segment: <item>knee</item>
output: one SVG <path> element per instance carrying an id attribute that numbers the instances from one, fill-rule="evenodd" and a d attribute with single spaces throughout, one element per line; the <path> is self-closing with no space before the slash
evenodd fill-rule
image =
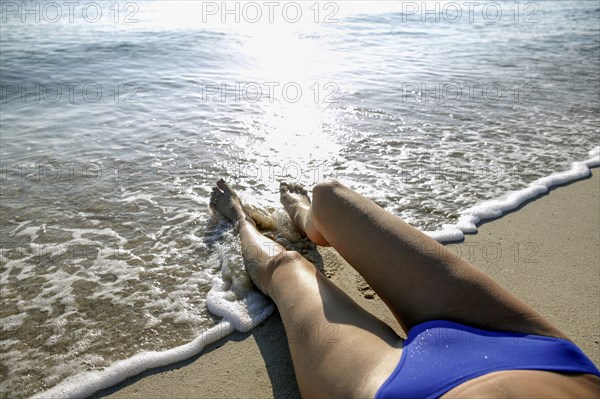
<path id="1" fill-rule="evenodd" d="M 321 182 L 314 186 L 312 192 L 313 197 L 312 204 L 312 214 L 318 217 L 318 215 L 325 216 L 331 208 L 339 199 L 343 191 L 349 189 L 336 180 L 329 180 L 331 181 Z"/>
<path id="2" fill-rule="evenodd" d="M 338 189 L 342 187 L 344 187 L 339 181 L 335 180 L 327 180 L 329 181 L 320 182 L 316 184 L 313 188 L 313 196 L 323 194 L 331 193 Z"/>
<path id="3" fill-rule="evenodd" d="M 304 259 L 301 254 L 296 251 L 292 251 L 284 250 L 275 255 L 270 259 L 269 264 L 269 268 L 273 273 L 277 269 L 283 266 L 301 262 L 302 259 Z"/>
<path id="4" fill-rule="evenodd" d="M 277 295 L 278 289 L 282 288 L 286 289 L 306 270 L 315 266 L 306 260 L 296 251 L 282 251 L 271 258 L 268 264 L 269 282 L 267 293 L 271 298 L 275 298 Z"/>
<path id="5" fill-rule="evenodd" d="M 313 198 L 313 205 L 317 204 L 321 202 L 327 202 L 339 196 L 339 191 L 347 188 L 336 180 L 328 180 L 330 181 L 321 182 L 315 185 L 312 190 Z"/>

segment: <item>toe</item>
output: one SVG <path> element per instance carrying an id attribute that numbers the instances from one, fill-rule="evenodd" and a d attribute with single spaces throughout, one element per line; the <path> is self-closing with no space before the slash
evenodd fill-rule
<path id="1" fill-rule="evenodd" d="M 226 182 L 222 179 L 220 179 L 217 183 L 218 188 L 222 190 L 224 192 L 226 192 L 233 195 L 234 193 L 233 191 Z"/>
<path id="2" fill-rule="evenodd" d="M 280 193 L 284 193 L 289 191 L 289 188 L 287 183 L 285 182 L 280 182 Z"/>
<path id="3" fill-rule="evenodd" d="M 293 183 L 293 189 L 294 193 L 302 193 L 303 187 L 299 184 L 295 183 L 294 185 Z"/>

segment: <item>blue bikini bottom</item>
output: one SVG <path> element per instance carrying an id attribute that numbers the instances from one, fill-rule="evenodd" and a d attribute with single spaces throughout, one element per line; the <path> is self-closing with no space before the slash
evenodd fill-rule
<path id="1" fill-rule="evenodd" d="M 417 325 L 411 328 L 405 341 L 401 358 L 395 370 L 379 389 L 375 399 L 402 398 L 437 398 L 460 384 L 488 373 L 506 370 L 538 370 L 592 374 L 600 376 L 600 371 L 582 351 L 573 343 L 564 339 L 543 336 L 483 330 L 444 320 L 434 320 Z"/>

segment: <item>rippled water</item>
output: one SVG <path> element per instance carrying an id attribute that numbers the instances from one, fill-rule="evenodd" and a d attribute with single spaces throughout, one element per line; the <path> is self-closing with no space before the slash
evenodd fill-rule
<path id="1" fill-rule="evenodd" d="M 301 23 L 220 23 L 217 18 L 202 23 L 200 3 L 137 2 L 137 8 L 122 9 L 115 24 L 110 3 L 103 3 L 103 18 L 92 24 L 76 13 L 73 24 L 64 15 L 58 23 L 23 21 L 3 9 L 1 32 L 1 146 L 2 177 L 0 233 L 2 237 L 0 391 L 3 397 L 21 397 L 45 390 L 76 372 L 101 368 L 142 351 L 166 349 L 189 341 L 219 320 L 206 310 L 205 299 L 213 277 L 220 275 L 220 251 L 236 242 L 218 240 L 219 231 L 208 227 L 207 199 L 214 180 L 222 176 L 231 181 L 245 200 L 269 211 L 276 209 L 278 180 L 296 180 L 308 185 L 333 177 L 341 180 L 423 230 L 433 230 L 456 219 L 461 210 L 569 166 L 598 144 L 600 83 L 599 7 L 596 1 L 544 1 L 525 9 L 525 3 L 499 2 L 504 17 L 493 24 L 477 9 L 471 22 L 465 15 L 457 22 L 425 20 L 389 1 L 382 12 L 351 2 L 321 4 L 321 21 L 334 10 L 339 22 L 315 24 L 307 2 Z M 137 23 L 123 24 L 123 19 L 133 11 Z M 519 15 L 510 12 L 519 4 Z"/>

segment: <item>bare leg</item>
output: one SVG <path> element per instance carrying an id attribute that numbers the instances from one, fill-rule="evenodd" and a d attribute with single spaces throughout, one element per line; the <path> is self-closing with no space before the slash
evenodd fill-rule
<path id="1" fill-rule="evenodd" d="M 291 204 L 295 198 L 290 195 L 288 185 L 282 184 L 281 189 L 282 201 L 291 217 L 308 235 L 331 244 L 365 279 L 390 308 L 405 331 L 417 324 L 434 319 L 445 319 L 484 328 L 553 336 L 566 338 L 564 334 L 537 312 L 503 288 L 488 276 L 466 261 L 449 251 L 445 247 L 372 202 L 339 183 L 332 182 L 317 184 L 313 190 L 313 203 L 309 209 Z M 294 187 L 295 192 L 299 192 L 299 187 Z"/>
<path id="2" fill-rule="evenodd" d="M 259 233 L 251 219 L 247 218 L 235 193 L 221 180 L 213 190 L 210 203 L 211 209 L 219 212 L 238 225 L 245 264 L 250 276 L 259 289 L 270 296 L 277 306 L 283 320 L 299 387 L 303 397 L 373 397 L 380 386 L 394 370 L 401 356 L 401 339 L 385 324 L 364 310 L 318 271 L 315 267 L 296 252 L 286 251 L 276 243 Z"/>

